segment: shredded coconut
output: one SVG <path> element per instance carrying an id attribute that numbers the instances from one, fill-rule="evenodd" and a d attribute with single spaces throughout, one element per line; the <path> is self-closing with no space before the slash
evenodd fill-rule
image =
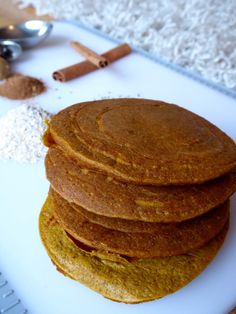
<path id="1" fill-rule="evenodd" d="M 112 0 L 70 0 L 66 1 L 62 0 L 21 0 L 23 6 L 34 4 L 38 14 L 49 14 L 57 18 L 75 19 L 101 30 L 113 37 L 121 39 L 155 54 L 159 55 L 172 62 L 201 74 L 204 77 L 228 87 L 236 89 L 236 31 L 236 0 L 191 0 L 187 1 L 183 0 L 122 0 L 118 1 Z"/>
<path id="2" fill-rule="evenodd" d="M 45 111 L 41 108 L 34 105 L 24 104 L 9 111 L 3 116 L 0 119 L 0 159 L 5 160 L 17 160 L 15 161 L 26 163 L 26 162 L 33 163 L 38 161 L 45 156 L 46 152 L 46 148 L 42 142 L 42 135 L 46 128 L 45 119 L 49 119 L 51 115 Z"/>

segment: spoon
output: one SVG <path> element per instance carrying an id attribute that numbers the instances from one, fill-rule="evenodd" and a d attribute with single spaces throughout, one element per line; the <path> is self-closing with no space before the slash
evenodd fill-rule
<path id="1" fill-rule="evenodd" d="M 22 51 L 22 49 L 20 45 L 12 41 L 8 40 L 5 40 L 0 42 L 0 57 L 2 57 L 8 61 L 12 61 L 18 58 L 20 55 Z"/>
<path id="2" fill-rule="evenodd" d="M 0 43 L 4 40 L 10 40 L 17 43 L 23 48 L 29 48 L 39 44 L 41 42 L 48 37 L 48 36 L 52 30 L 53 27 L 52 23 L 40 20 L 30 20 L 19 24 L 13 25 L 9 25 L 0 29 Z"/>

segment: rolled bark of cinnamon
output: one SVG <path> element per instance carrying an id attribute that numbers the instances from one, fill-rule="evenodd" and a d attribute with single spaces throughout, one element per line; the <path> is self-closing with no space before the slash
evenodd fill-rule
<path id="1" fill-rule="evenodd" d="M 98 54 L 92 50 L 82 44 L 78 42 L 72 41 L 71 43 L 71 47 L 85 57 L 85 58 L 96 66 L 100 68 L 104 67 L 108 65 L 108 60 L 103 56 Z"/>
<path id="2" fill-rule="evenodd" d="M 61 82 L 65 82 L 82 76 L 99 69 L 96 65 L 87 60 L 84 61 L 59 70 L 58 70 L 53 73 L 53 79 Z M 100 55 L 107 59 L 109 63 L 111 63 L 127 55 L 132 51 L 131 47 L 127 44 L 122 44 Z"/>

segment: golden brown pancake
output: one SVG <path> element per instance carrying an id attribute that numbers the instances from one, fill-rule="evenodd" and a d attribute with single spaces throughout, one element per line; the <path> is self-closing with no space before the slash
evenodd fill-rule
<path id="1" fill-rule="evenodd" d="M 86 165 L 67 156 L 58 146 L 54 145 L 49 148 L 45 162 L 47 176 L 54 189 L 64 198 L 86 209 L 83 213 L 89 220 L 113 229 L 115 225 L 119 231 L 136 231 L 141 229 L 145 226 L 136 220 L 156 222 L 178 222 L 198 216 L 226 201 L 236 189 L 236 171 L 214 180 L 199 185 L 187 186 L 147 186 L 135 185 L 132 183 L 122 183 L 100 172 L 93 169 L 89 169 Z M 127 224 L 123 219 L 135 220 L 130 230 L 131 223 Z M 115 219 L 115 224 L 112 218 L 122 218 L 122 220 Z"/>
<path id="2" fill-rule="evenodd" d="M 178 185 L 202 183 L 220 176 L 232 170 L 236 165 L 236 145 L 227 135 L 205 119 L 187 110 L 175 105 L 153 100 L 141 99 L 110 99 L 79 104 L 66 108 L 52 118 L 49 128 L 51 138 L 67 153 L 87 163 L 91 166 L 100 169 L 121 180 L 141 184 L 164 185 Z"/>
<path id="3" fill-rule="evenodd" d="M 65 200 L 61 196 L 51 189 L 49 193 L 49 197 L 50 205 L 56 218 L 59 223 L 68 233 L 81 242 L 91 247 L 102 250 L 125 255 L 130 257 L 149 258 L 171 256 L 185 253 L 191 250 L 202 246 L 220 232 L 225 224 L 229 216 L 229 201 L 206 214 L 188 221 L 176 224 L 160 224 L 156 224 L 156 229 L 154 233 L 136 232 L 122 232 L 117 230 L 106 228 L 98 224 L 91 222 L 78 212 Z"/>
<path id="4" fill-rule="evenodd" d="M 192 251 L 187 254 L 171 257 L 152 259 L 142 259 L 132 262 L 120 263 L 101 259 L 86 252 L 78 248 L 68 237 L 65 232 L 55 219 L 48 203 L 46 202 L 40 214 L 39 226 L 42 241 L 50 257 L 60 271 L 108 298 L 116 301 L 128 303 L 138 303 L 153 300 L 174 292 L 186 285 L 202 272 L 206 266 L 210 263 L 222 245 L 228 229 L 228 223 L 220 234 L 203 247 Z"/>
<path id="5" fill-rule="evenodd" d="M 122 255 L 118 254 L 103 250 L 99 250 L 92 247 L 86 245 L 80 241 L 76 239 L 68 233 L 66 231 L 67 236 L 73 241 L 78 248 L 86 252 L 89 252 L 91 256 L 96 256 L 100 258 L 100 259 L 112 261 L 126 264 L 128 260 L 130 262 L 136 261 L 140 258 L 131 257 L 124 255 Z"/>

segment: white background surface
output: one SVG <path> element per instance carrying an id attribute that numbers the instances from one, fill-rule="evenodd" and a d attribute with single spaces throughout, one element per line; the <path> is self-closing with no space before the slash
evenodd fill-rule
<path id="1" fill-rule="evenodd" d="M 175 293 L 157 301 L 136 305 L 127 305 L 117 303 L 107 300 L 79 283 L 65 277 L 56 271 L 45 251 L 40 241 L 38 230 L 38 216 L 48 190 L 48 183 L 45 178 L 43 162 L 33 165 L 23 165 L 12 162 L 4 162 L 0 161 L 0 269 L 13 287 L 30 313 L 35 314 L 67 314 L 90 313 L 116 314 L 120 313 L 129 314 L 157 313 L 162 314 L 223 314 L 228 312 L 236 303 L 236 197 L 232 198 L 231 213 L 231 225 L 229 234 L 223 247 L 215 259 L 203 273 L 186 287 Z M 42 45 L 36 49 L 27 51 L 15 65 L 15 70 L 41 78 L 47 83 L 49 89 L 46 93 L 26 102 L 39 104 L 50 112 L 56 112 L 60 109 L 77 102 L 97 99 L 103 97 L 118 97 L 123 96 L 152 98 L 177 103 L 205 117 L 218 126 L 236 140 L 236 101 L 161 66 L 139 55 L 133 54 L 113 64 L 106 69 L 98 71 L 79 79 L 62 84 L 51 79 L 51 73 L 58 68 L 78 62 L 83 59 L 69 47 L 69 40 L 78 40 L 98 52 L 102 52 L 114 46 L 114 44 L 69 24 L 56 23 L 51 37 Z M 0 115 L 23 102 L 21 101 L 10 101 L 0 97 Z"/>

